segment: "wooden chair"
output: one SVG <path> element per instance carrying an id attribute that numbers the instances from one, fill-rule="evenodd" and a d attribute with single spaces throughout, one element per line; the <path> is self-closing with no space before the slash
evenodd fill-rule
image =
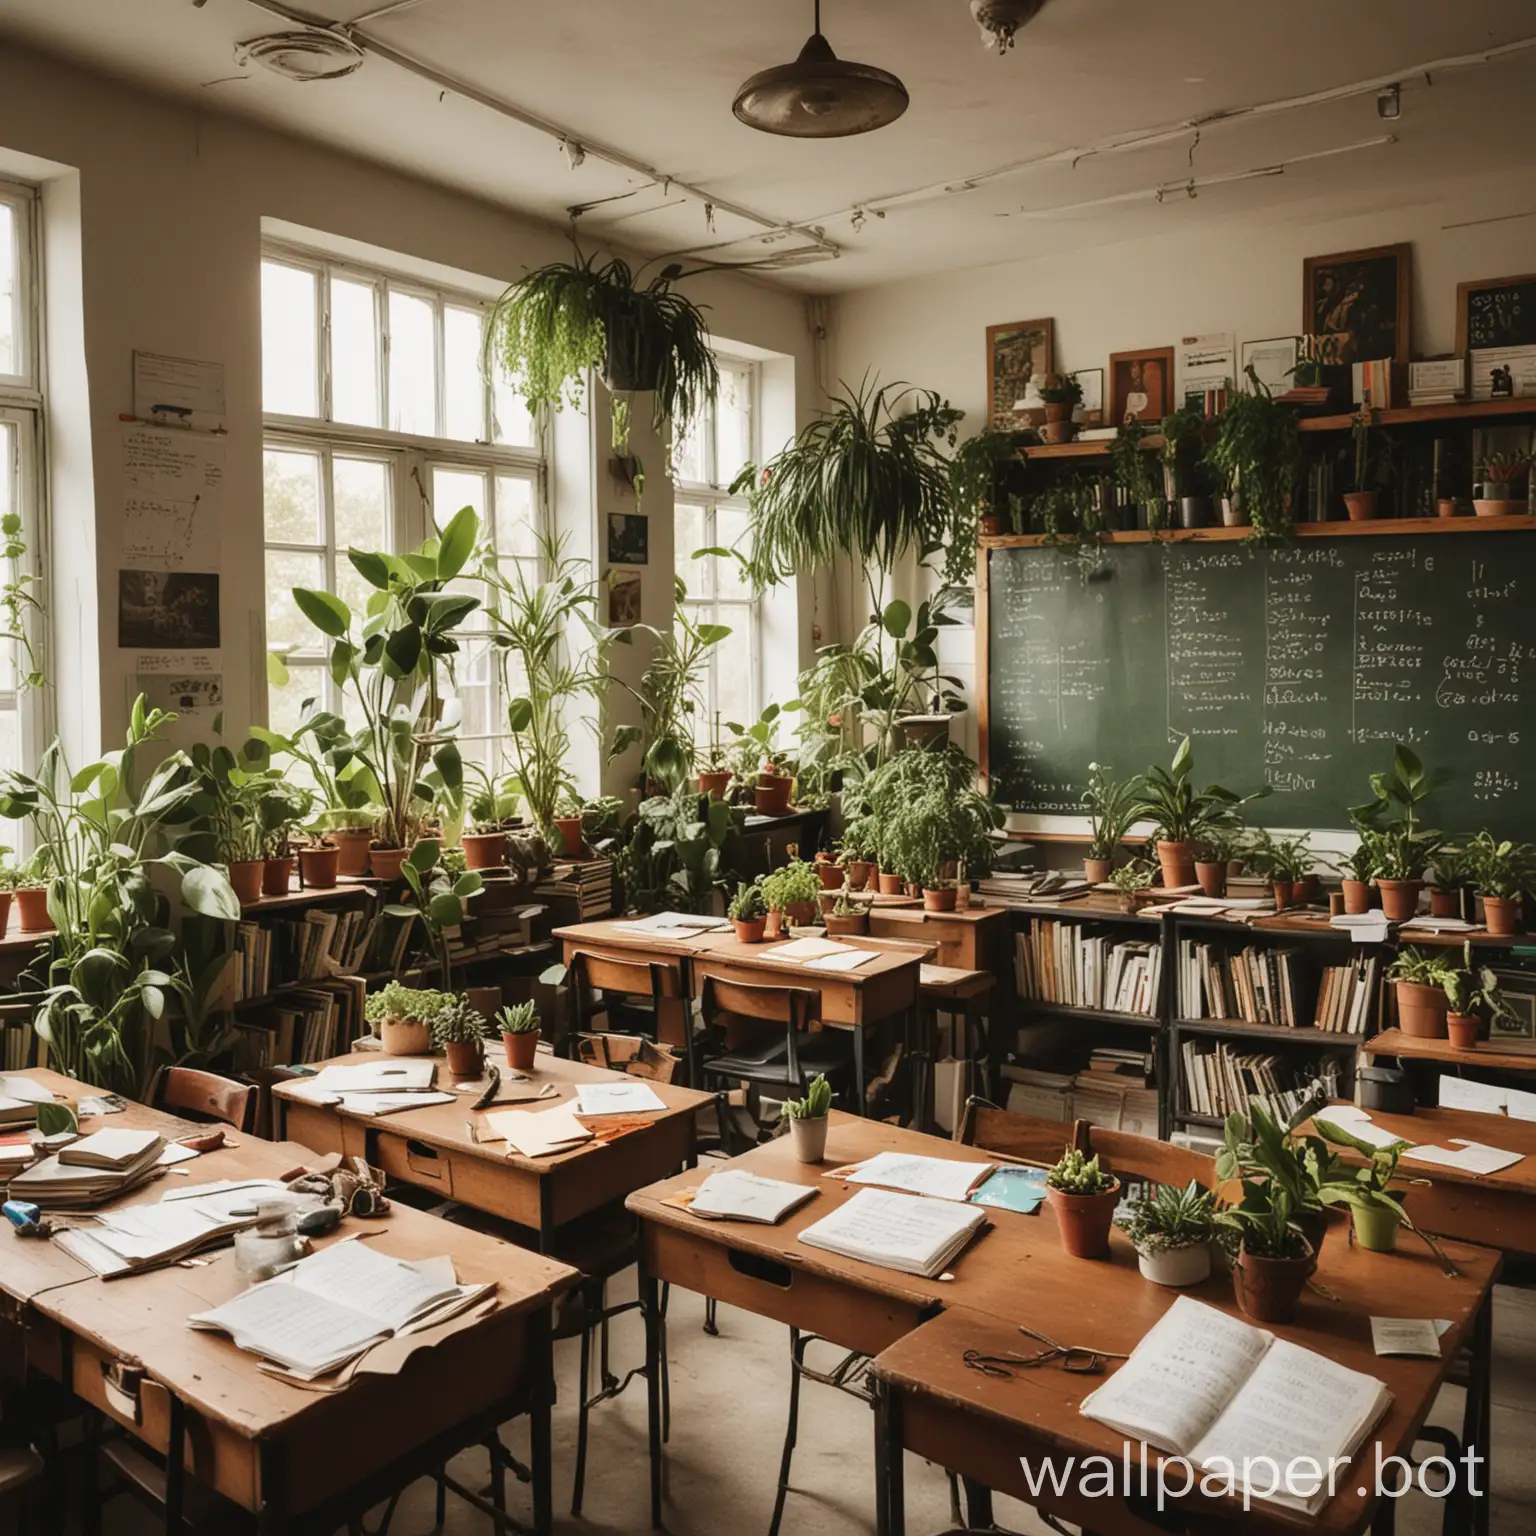
<path id="1" fill-rule="evenodd" d="M 0 1449 L 0 1536 L 13 1536 L 21 1530 L 29 1487 L 43 1472 L 44 1464 L 37 1452 L 27 1445 L 2 1445 Z"/>
<path id="2" fill-rule="evenodd" d="M 659 1042 L 684 1048 L 690 1086 L 697 1082 L 693 1032 L 680 961 L 646 960 L 588 950 L 574 951 L 567 970 L 571 999 L 571 1031 L 567 1054 L 573 1054 L 575 1037 L 593 1032 L 592 1019 L 603 1014 L 610 1027 L 603 1033 L 633 1033 L 614 1029 L 615 1001 L 631 1015 L 650 1015 L 650 1027 L 641 1031 Z"/>
<path id="3" fill-rule="evenodd" d="M 1214 1157 L 1145 1136 L 1102 1128 L 1079 1121 L 1083 1136 L 1082 1146 L 1086 1155 L 1099 1157 L 1101 1166 L 1125 1180 L 1137 1180 L 1183 1188 L 1193 1180 L 1207 1190 L 1216 1190 L 1219 1185 Z"/>
<path id="4" fill-rule="evenodd" d="M 1079 1121 L 1073 1126 L 1002 1109 L 986 1100 L 973 1096 L 967 1102 L 964 1116 L 954 1137 L 956 1141 L 1026 1163 L 1049 1167 L 1057 1162 L 1066 1148 L 1076 1146 L 1086 1149 L 1086 1122 Z"/>
<path id="5" fill-rule="evenodd" d="M 181 1067 L 166 1067 L 157 1076 L 149 1093 L 152 1108 L 184 1114 L 194 1119 L 220 1122 L 242 1132 L 250 1132 L 253 1126 L 257 1092 L 254 1086 L 200 1070 Z"/>

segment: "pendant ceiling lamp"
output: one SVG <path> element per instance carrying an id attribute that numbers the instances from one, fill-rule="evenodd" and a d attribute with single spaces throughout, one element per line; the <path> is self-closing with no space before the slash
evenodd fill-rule
<path id="1" fill-rule="evenodd" d="M 894 74 L 870 65 L 838 59 L 820 29 L 820 0 L 815 1 L 815 30 L 794 62 L 757 72 L 741 86 L 732 108 L 737 118 L 753 128 L 778 135 L 808 138 L 847 137 L 890 125 L 906 111 L 909 101 L 907 89 Z"/>

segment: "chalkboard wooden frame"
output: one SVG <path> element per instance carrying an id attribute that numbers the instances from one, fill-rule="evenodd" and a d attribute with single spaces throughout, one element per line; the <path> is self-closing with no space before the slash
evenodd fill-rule
<path id="1" fill-rule="evenodd" d="M 1470 307 L 1472 294 L 1528 285 L 1533 289 L 1533 301 L 1536 301 L 1536 274 L 1522 275 L 1458 283 L 1457 291 L 1456 341 L 1455 346 L 1456 355 L 1464 359 L 1470 359 Z"/>

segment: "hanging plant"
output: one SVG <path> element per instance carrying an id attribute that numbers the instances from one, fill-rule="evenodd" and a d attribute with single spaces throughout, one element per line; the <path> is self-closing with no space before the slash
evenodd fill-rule
<path id="1" fill-rule="evenodd" d="M 507 289 L 492 310 L 486 333 L 486 364 L 498 366 L 520 391 L 531 409 L 580 407 L 587 370 L 595 368 L 614 396 L 613 447 L 622 454 L 627 446 L 629 393 L 653 392 L 653 424 L 659 432 L 668 421 L 678 437 L 718 393 L 718 369 L 703 311 L 672 286 L 687 275 L 679 264 L 668 264 L 642 289 L 627 263 L 616 257 L 599 265 L 596 254 L 575 262 L 552 263 L 527 274 Z"/>
<path id="2" fill-rule="evenodd" d="M 1299 477 L 1301 454 L 1296 408 L 1274 398 L 1249 366 L 1247 391 L 1231 395 L 1218 421 L 1215 439 L 1205 457 L 1221 479 L 1226 497 L 1239 501 L 1257 539 L 1283 537 L 1292 532 L 1291 495 Z"/>

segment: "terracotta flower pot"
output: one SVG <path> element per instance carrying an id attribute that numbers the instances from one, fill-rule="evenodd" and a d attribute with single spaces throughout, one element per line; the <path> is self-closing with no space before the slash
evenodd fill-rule
<path id="1" fill-rule="evenodd" d="M 1058 423 L 1070 421 L 1073 408 L 1071 402 L 1062 401 L 1044 403 L 1045 422 L 1050 423 Z"/>
<path id="2" fill-rule="evenodd" d="M 0 937 L 4 936 L 7 930 L 12 899 L 12 892 L 8 889 L 0 890 Z"/>
<path id="3" fill-rule="evenodd" d="M 1098 885 L 1107 883 L 1113 868 L 1113 860 L 1107 859 L 1084 858 L 1084 879 L 1091 885 Z"/>
<path id="4" fill-rule="evenodd" d="M 789 812 L 794 779 L 788 775 L 781 775 L 775 772 L 764 771 L 759 773 L 754 796 L 755 809 L 760 814 L 770 816 L 782 816 Z"/>
<path id="5" fill-rule="evenodd" d="M 526 1072 L 534 1066 L 537 1048 L 541 1034 L 539 1028 L 519 1033 L 502 1035 L 502 1041 L 509 1068 Z"/>
<path id="6" fill-rule="evenodd" d="M 1272 889 L 1276 912 L 1283 911 L 1293 904 L 1293 893 L 1294 887 L 1292 882 L 1283 880 L 1272 882 Z"/>
<path id="7" fill-rule="evenodd" d="M 1075 1195 L 1052 1187 L 1046 1188 L 1047 1200 L 1055 1215 L 1063 1248 L 1069 1256 L 1087 1259 L 1105 1258 L 1109 1252 L 1109 1237 L 1120 1194 L 1120 1183 L 1115 1179 L 1112 1188 L 1100 1194 L 1088 1196 Z"/>
<path id="8" fill-rule="evenodd" d="M 829 1117 L 823 1115 L 815 1118 L 797 1118 L 790 1121 L 791 1140 L 796 1159 L 806 1163 L 820 1163 L 825 1156 Z"/>
<path id="9" fill-rule="evenodd" d="M 301 883 L 305 888 L 326 889 L 336 887 L 341 850 L 335 847 L 318 846 L 300 849 L 299 862 Z"/>
<path id="10" fill-rule="evenodd" d="M 922 889 L 916 882 L 910 881 L 906 881 L 903 885 L 903 892 L 908 898 L 915 899 L 919 898 L 922 893 Z"/>
<path id="11" fill-rule="evenodd" d="M 1202 892 L 1206 897 L 1219 898 L 1226 894 L 1227 870 L 1226 861 L 1208 862 L 1197 860 L 1195 864 L 1196 877 Z"/>
<path id="12" fill-rule="evenodd" d="M 940 912 L 951 912 L 955 910 L 957 899 L 957 890 L 953 885 L 938 889 L 923 888 L 923 903 L 925 911 Z"/>
<path id="13" fill-rule="evenodd" d="M 561 838 L 563 855 L 573 858 L 581 856 L 583 844 L 581 817 L 577 816 L 554 817 L 554 825 Z"/>
<path id="14" fill-rule="evenodd" d="M 1194 843 L 1189 841 L 1173 842 L 1160 840 L 1155 844 L 1161 872 L 1161 883 L 1165 889 L 1196 884 L 1194 852 Z"/>
<path id="15" fill-rule="evenodd" d="M 1519 898 L 1485 896 L 1483 902 L 1485 923 L 1488 933 L 1493 936 L 1512 936 L 1520 931 L 1521 908 Z"/>
<path id="16" fill-rule="evenodd" d="M 1460 916 L 1460 892 L 1456 890 L 1441 890 L 1432 888 L 1430 892 L 1430 914 L 1434 917 L 1455 918 Z"/>
<path id="17" fill-rule="evenodd" d="M 506 863 L 506 831 L 499 830 L 494 832 L 464 833 L 462 840 L 466 870 L 480 870 L 500 867 Z"/>
<path id="18" fill-rule="evenodd" d="M 731 919 L 737 941 L 744 943 L 755 943 L 763 941 L 766 924 L 766 917 L 747 920 Z"/>
<path id="19" fill-rule="evenodd" d="M 730 770 L 714 770 L 710 771 L 701 771 L 698 776 L 699 792 L 709 794 L 712 800 L 723 800 L 728 790 L 732 775 Z"/>
<path id="20" fill-rule="evenodd" d="M 1379 493 L 1374 491 L 1344 493 L 1343 498 L 1349 520 L 1354 521 L 1374 520 L 1377 515 Z"/>
<path id="21" fill-rule="evenodd" d="M 1398 979 L 1395 984 L 1398 1020 L 1398 1024 L 1404 1034 L 1415 1038 L 1442 1039 L 1447 1037 L 1447 1024 L 1448 1002 L 1442 988 Z"/>
<path id="22" fill-rule="evenodd" d="M 783 924 L 783 913 L 777 909 L 770 909 L 764 920 L 763 938 L 771 940 L 780 937 Z"/>
<path id="23" fill-rule="evenodd" d="M 1477 1015 L 1448 1012 L 1446 1016 L 1447 1033 L 1451 1044 L 1455 1049 L 1468 1050 L 1475 1049 L 1480 1037 L 1481 1029 L 1481 1021 Z"/>
<path id="24" fill-rule="evenodd" d="M 855 859 L 848 859 L 845 864 L 846 883 L 848 890 L 865 890 L 876 871 L 876 865 L 871 861 Z"/>
<path id="25" fill-rule="evenodd" d="M 263 895 L 271 897 L 283 896 L 289 893 L 296 860 L 291 857 L 273 857 L 263 861 L 264 865 L 261 889 Z"/>
<path id="26" fill-rule="evenodd" d="M 822 890 L 836 890 L 842 888 L 845 882 L 846 874 L 843 866 L 827 861 L 820 861 L 815 866 Z"/>
<path id="27" fill-rule="evenodd" d="M 1041 434 L 1044 441 L 1049 444 L 1060 444 L 1072 442 L 1077 435 L 1077 424 L 1068 419 L 1048 420 L 1041 426 Z M 1054 408 L 1047 406 L 1048 411 Z"/>
<path id="28" fill-rule="evenodd" d="M 1367 882 L 1346 878 L 1341 881 L 1344 910 L 1346 914 L 1360 915 L 1370 911 L 1370 889 Z"/>
<path id="29" fill-rule="evenodd" d="M 376 878 L 387 881 L 399 879 L 401 868 L 408 854 L 408 849 L 374 847 L 370 849 L 369 859 L 371 871 Z"/>
<path id="30" fill-rule="evenodd" d="M 982 536 L 1002 536 L 1008 534 L 1011 530 L 1011 518 L 1006 514 L 994 514 L 984 514 L 979 521 L 979 531 Z"/>
<path id="31" fill-rule="evenodd" d="M 818 916 L 817 905 L 814 901 L 786 902 L 782 912 L 781 930 L 789 927 L 810 925 L 816 921 Z"/>
<path id="32" fill-rule="evenodd" d="M 899 875 L 882 871 L 878 875 L 878 893 L 882 895 L 899 896 L 903 893 L 904 885 Z"/>
<path id="33" fill-rule="evenodd" d="M 1438 498 L 1436 504 L 1436 515 L 1440 518 L 1451 518 L 1458 515 L 1458 502 L 1452 498 Z"/>
<path id="34" fill-rule="evenodd" d="M 51 929 L 53 925 L 47 909 L 47 889 L 42 886 L 17 888 L 14 893 L 19 931 L 24 933 L 39 932 Z"/>
<path id="35" fill-rule="evenodd" d="M 866 933 L 868 928 L 868 914 L 864 912 L 840 914 L 829 912 L 824 915 L 823 920 L 829 937 L 840 935 L 861 935 Z"/>
<path id="36" fill-rule="evenodd" d="M 396 1056 L 420 1055 L 429 1053 L 432 1047 L 429 1026 L 423 1021 L 399 1019 L 384 1019 L 380 1026 L 380 1038 L 384 1054 Z"/>
<path id="37" fill-rule="evenodd" d="M 1166 1249 L 1153 1253 L 1138 1252 L 1138 1266 L 1142 1276 L 1152 1283 L 1171 1288 L 1185 1287 L 1200 1284 L 1209 1277 L 1211 1269 L 1211 1251 L 1207 1244 L 1201 1243 L 1179 1248 Z"/>
<path id="38" fill-rule="evenodd" d="M 1474 514 L 1479 517 L 1496 517 L 1525 514 L 1527 506 L 1525 501 L 1516 501 L 1509 499 L 1473 499 Z"/>
<path id="39" fill-rule="evenodd" d="M 257 902 L 261 898 L 265 864 L 262 859 L 232 861 L 227 865 L 229 881 L 241 905 Z"/>
<path id="40" fill-rule="evenodd" d="M 1304 904 L 1313 904 L 1322 902 L 1322 890 L 1320 877 L 1315 873 L 1305 875 L 1300 881 L 1293 882 L 1293 903 Z"/>
<path id="41" fill-rule="evenodd" d="M 1419 897 L 1423 882 L 1419 880 L 1378 880 L 1383 913 L 1389 921 L 1404 922 L 1410 921 L 1417 911 Z"/>
<path id="42" fill-rule="evenodd" d="M 327 834 L 339 851 L 338 874 L 354 877 L 364 876 L 368 873 L 371 832 L 365 828 L 341 828 Z"/>
<path id="43" fill-rule="evenodd" d="M 1249 1253 L 1245 1246 L 1240 1252 L 1233 1268 L 1234 1287 L 1239 1310 L 1251 1320 L 1266 1323 L 1286 1323 L 1293 1320 L 1298 1309 L 1301 1294 L 1316 1266 L 1315 1256 L 1309 1252 L 1306 1257 L 1294 1259 L 1272 1259 Z"/>
<path id="44" fill-rule="evenodd" d="M 479 1078 L 483 1067 L 484 1049 L 482 1041 L 451 1041 L 445 1043 L 444 1048 L 448 1070 L 455 1078 Z"/>
<path id="45" fill-rule="evenodd" d="M 1394 1251 L 1401 1218 L 1397 1212 L 1386 1206 L 1353 1206 L 1351 1210 L 1355 1239 L 1360 1247 L 1370 1252 L 1387 1253 Z"/>

